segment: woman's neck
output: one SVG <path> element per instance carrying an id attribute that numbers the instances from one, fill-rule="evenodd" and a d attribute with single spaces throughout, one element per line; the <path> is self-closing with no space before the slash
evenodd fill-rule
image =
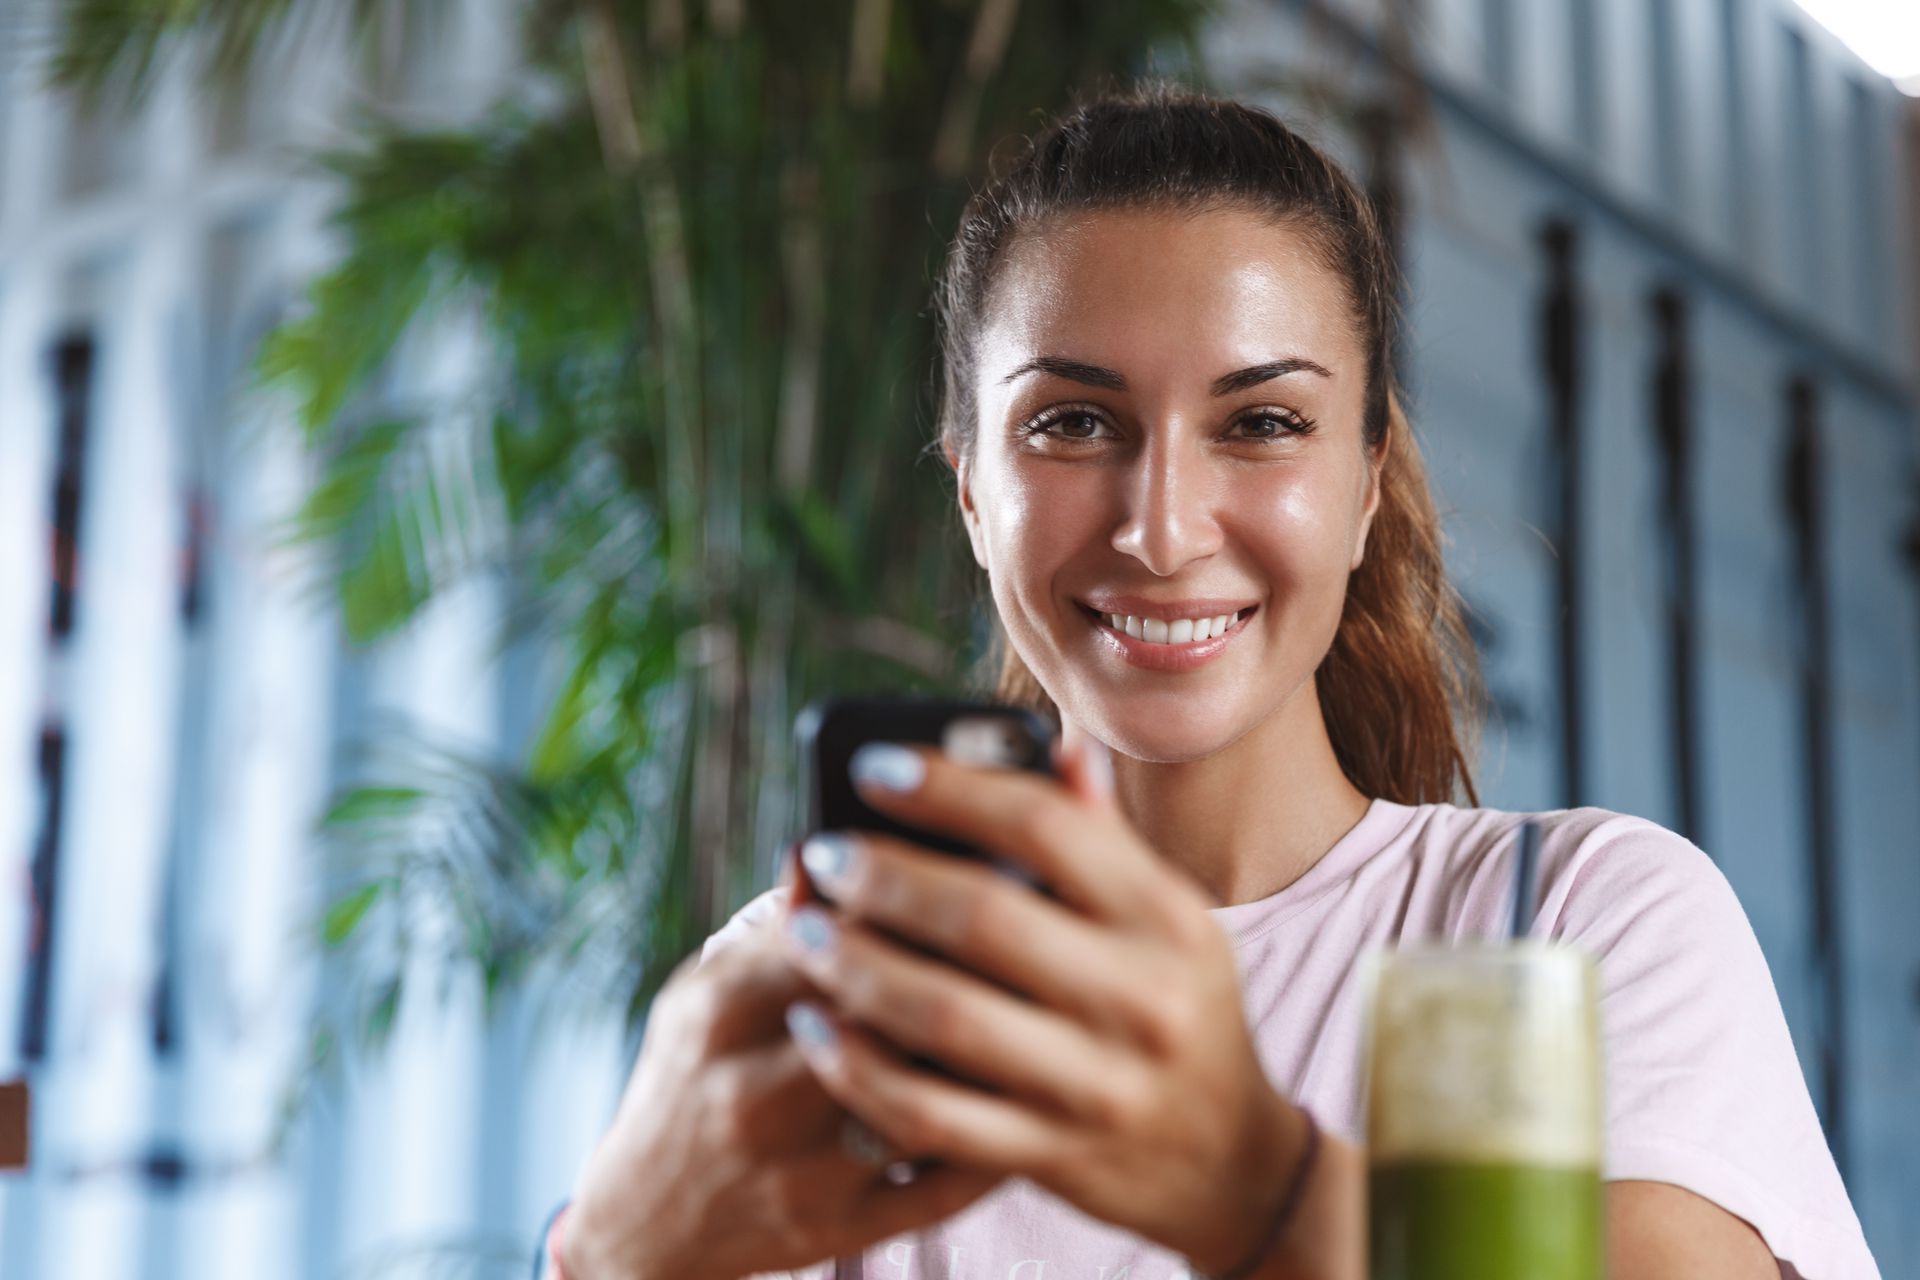
<path id="1" fill-rule="evenodd" d="M 1230 746 L 1202 760 L 1172 764 L 1145 762 L 1114 752 L 1113 762 L 1118 803 L 1147 841 L 1164 856 L 1187 869 L 1221 907 L 1261 899 L 1286 888 L 1318 862 L 1364 815 L 1371 801 L 1343 775 L 1321 716 L 1315 685 L 1308 680 L 1285 705 Z"/>

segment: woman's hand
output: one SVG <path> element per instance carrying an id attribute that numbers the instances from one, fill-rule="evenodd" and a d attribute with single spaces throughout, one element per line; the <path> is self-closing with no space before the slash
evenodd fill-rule
<path id="1" fill-rule="evenodd" d="M 770 927 L 760 928 L 699 964 L 684 962 L 654 1002 L 643 1048 L 612 1125 L 589 1160 L 575 1194 L 565 1234 L 563 1269 L 572 1280 L 730 1280 L 764 1271 L 792 1269 L 853 1252 L 892 1235 L 946 1218 L 993 1187 L 999 1175 L 948 1168 L 932 1169 L 907 1186 L 891 1186 L 873 1165 L 856 1162 L 840 1146 L 845 1114 L 807 1070 L 782 1022 L 787 1005 L 813 991 L 792 969 Z"/>
<path id="2" fill-rule="evenodd" d="M 836 910 L 802 906 L 789 917 L 787 937 L 800 969 L 826 994 L 832 1045 L 808 1048 L 809 1062 L 828 1091 L 906 1154 L 1028 1177 L 1086 1212 L 1160 1243 L 1212 1270 L 1225 1270 L 1256 1245 L 1284 1194 L 1304 1141 L 1305 1120 L 1267 1082 L 1245 1023 L 1236 961 L 1200 887 L 1145 846 L 1113 802 L 1103 746 L 1062 752 L 1063 784 L 1028 773 L 961 766 L 934 751 L 890 746 L 856 761 L 870 766 L 859 792 L 871 806 L 918 826 L 953 834 L 1026 867 L 1058 895 L 1058 903 L 984 865 L 876 834 L 834 833 L 807 848 L 808 876 Z M 915 1068 L 906 1054 L 924 1055 L 964 1078 L 959 1081 Z M 930 958 L 886 936 L 890 932 L 953 962 Z"/>

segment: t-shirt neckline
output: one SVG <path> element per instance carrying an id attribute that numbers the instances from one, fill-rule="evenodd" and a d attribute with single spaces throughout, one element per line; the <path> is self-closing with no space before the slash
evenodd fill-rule
<path id="1" fill-rule="evenodd" d="M 1261 899 L 1208 909 L 1213 917 L 1237 948 L 1306 908 L 1327 891 L 1344 882 L 1406 827 L 1413 814 L 1413 808 L 1375 797 L 1357 822 L 1328 849 L 1306 872 L 1289 885 Z"/>

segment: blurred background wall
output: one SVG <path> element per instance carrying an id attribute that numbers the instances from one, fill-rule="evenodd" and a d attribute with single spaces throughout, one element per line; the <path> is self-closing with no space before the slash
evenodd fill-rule
<path id="1" fill-rule="evenodd" d="M 343 40 L 313 34 L 284 71 L 217 92 L 170 65 L 136 110 L 85 110 L 44 83 L 55 5 L 0 0 L 0 865 L 0 1077 L 32 1081 L 36 1150 L 28 1172 L 0 1175 L 0 1270 L 9 1280 L 514 1273 L 612 1105 L 633 1043 L 619 1006 L 548 1019 L 537 985 L 494 1001 L 459 969 L 405 987 L 383 1047 L 310 1072 L 316 1014 L 354 983 L 355 957 L 316 945 L 340 878 L 314 827 L 395 712 L 480 752 L 521 752 L 553 694 L 534 647 L 490 643 L 513 587 L 484 577 L 449 588 L 378 644 L 349 643 L 337 599 L 313 587 L 323 551 L 283 536 L 316 476 L 288 412 L 247 376 L 262 334 L 299 310 L 307 282 L 339 258 L 338 185 L 305 158 L 349 137 L 369 103 L 419 122 L 470 120 L 518 83 L 520 26 L 505 6 L 464 3 L 405 59 L 366 59 Z M 1765 948 L 1815 1099 L 1884 1274 L 1920 1275 L 1920 768 L 1920 477 L 1915 458 L 1920 110 L 1787 0 L 1432 0 L 1404 27 L 1364 1 L 1240 0 L 1207 21 L 1199 40 L 1215 86 L 1275 105 L 1363 172 L 1394 224 L 1410 276 L 1403 366 L 1496 699 L 1482 763 L 1483 802 L 1522 809 L 1589 803 L 1644 815 L 1691 836 L 1727 871 Z M 375 388 L 386 402 L 469 385 L 490 359 L 482 319 L 456 311 L 410 330 Z M 729 906 L 767 881 L 765 857 L 715 892 Z"/>
<path id="2" fill-rule="evenodd" d="M 392 1052 L 289 1099 L 313 1049 L 312 1021 L 348 977 L 315 945 L 327 896 L 336 879 L 312 833 L 361 742 L 399 711 L 481 746 L 523 730 L 531 690 L 489 648 L 497 597 L 485 582 L 452 591 L 407 633 L 371 650 L 347 644 L 312 549 L 286 544 L 284 527 L 314 476 L 288 415 L 248 395 L 253 350 L 338 249 L 326 219 L 338 192 L 312 172 L 308 152 L 345 141 L 351 111 L 380 108 L 428 125 L 472 116 L 515 67 L 517 27 L 503 6 L 463 5 L 411 62 L 382 66 L 359 57 L 338 30 L 305 37 L 289 72 L 234 93 L 204 95 L 182 67 L 163 77 L 137 115 L 102 119 L 41 88 L 48 7 L 0 6 L 0 638 L 0 823 L 9 891 L 0 906 L 0 1075 L 32 1081 L 34 1152 L 27 1174 L 0 1175 L 0 1276 L 257 1277 L 522 1273 L 538 1222 L 567 1187 L 624 1077 L 619 1009 L 532 1034 L 514 1009 L 483 1024 L 470 980 L 440 999 L 425 985 L 396 1015 Z M 390 402 L 470 374 L 476 344 L 456 323 L 414 335 L 380 398 Z M 288 1106 L 303 1108 L 297 1139 L 283 1133 Z"/>

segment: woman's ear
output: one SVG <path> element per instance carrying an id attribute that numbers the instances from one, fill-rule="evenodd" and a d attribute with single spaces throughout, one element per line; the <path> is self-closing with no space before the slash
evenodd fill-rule
<path id="1" fill-rule="evenodd" d="M 1362 513 L 1357 525 L 1350 565 L 1350 572 L 1358 569 L 1364 561 L 1366 546 L 1373 521 L 1381 504 L 1385 470 L 1387 466 L 1392 432 L 1389 428 L 1378 444 L 1365 450 L 1366 491 Z"/>
<path id="2" fill-rule="evenodd" d="M 972 469 L 970 457 L 959 455 L 948 446 L 947 458 L 956 475 L 957 493 L 962 517 L 976 562 L 983 569 L 988 569 L 984 538 L 971 487 Z"/>

